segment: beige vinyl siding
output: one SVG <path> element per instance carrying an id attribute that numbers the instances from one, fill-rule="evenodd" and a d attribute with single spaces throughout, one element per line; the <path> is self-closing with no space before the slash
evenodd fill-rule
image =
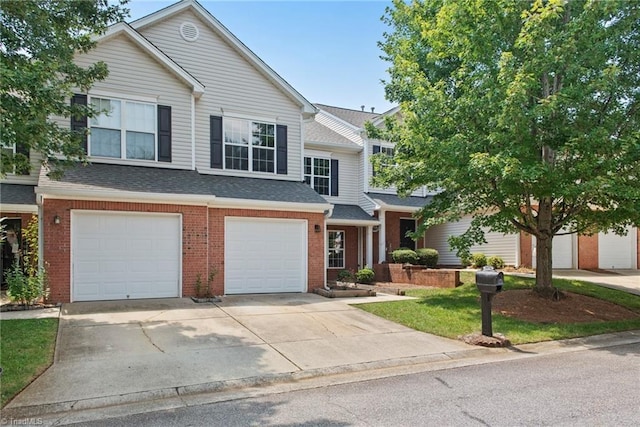
<path id="1" fill-rule="evenodd" d="M 459 258 L 455 256 L 455 251 L 450 250 L 448 242 L 448 237 L 452 235 L 460 235 L 466 231 L 471 221 L 471 217 L 464 217 L 458 222 L 452 222 L 432 227 L 427 230 L 425 234 L 426 241 L 425 246 L 438 250 L 439 254 L 439 263 L 445 265 L 457 265 L 461 263 Z M 504 234 L 495 232 L 485 233 L 486 244 L 480 245 L 476 245 L 471 248 L 471 253 L 482 252 L 487 256 L 496 255 L 502 257 L 507 265 L 515 265 L 517 261 L 518 241 L 518 236 L 515 234 Z"/>
<path id="2" fill-rule="evenodd" d="M 159 105 L 167 105 L 172 107 L 172 163 L 126 160 L 126 164 L 156 165 L 163 167 L 170 167 L 191 168 L 191 90 L 153 57 L 140 48 L 125 35 L 120 35 L 102 43 L 93 50 L 77 58 L 75 62 L 82 66 L 87 66 L 100 60 L 107 64 L 109 71 L 109 76 L 104 80 L 96 83 L 89 92 L 101 91 L 125 98 L 146 97 L 156 98 Z M 97 162 L 112 162 L 108 159 L 93 159 Z M 70 121 L 66 119 L 66 126 Z"/>
<path id="3" fill-rule="evenodd" d="M 31 149 L 29 157 L 31 166 L 31 170 L 29 175 L 25 175 L 7 174 L 1 181 L 2 183 L 13 184 L 22 184 L 33 185 L 37 184 L 39 176 L 41 164 L 42 157 L 40 153 Z"/>
<path id="4" fill-rule="evenodd" d="M 330 203 L 357 205 L 359 201 L 358 180 L 358 163 L 359 153 L 332 152 L 326 151 L 321 157 L 316 154 L 321 151 L 314 148 L 313 152 L 305 153 L 305 156 L 314 157 L 314 156 L 338 160 L 338 181 L 339 185 L 337 197 L 324 195 L 322 196 Z"/>
<path id="5" fill-rule="evenodd" d="M 383 188 L 375 187 L 370 184 L 369 189 L 370 192 L 376 192 L 386 194 L 397 194 L 396 186 L 391 186 Z M 368 151 L 369 155 L 373 155 L 373 145 L 389 146 L 389 144 L 383 141 L 377 140 L 368 140 Z M 367 158 L 367 179 L 369 183 L 371 183 L 371 178 L 373 175 L 373 166 Z M 415 190 L 411 193 L 411 196 L 422 197 L 427 195 L 422 187 Z"/>
<path id="6" fill-rule="evenodd" d="M 139 30 L 144 36 L 196 78 L 205 86 L 205 93 L 196 103 L 196 163 L 199 171 L 206 173 L 259 177 L 278 179 L 302 180 L 301 171 L 302 152 L 301 127 L 301 107 L 214 31 L 189 10 L 180 13 Z M 210 168 L 210 142 L 209 119 L 210 115 L 227 116 L 239 115 L 243 118 L 265 119 L 272 120 L 277 124 L 286 125 L 288 129 L 288 175 L 282 175 Z M 187 42 L 179 34 L 180 25 L 187 21 L 194 23 L 199 28 L 199 38 L 194 42 Z"/>

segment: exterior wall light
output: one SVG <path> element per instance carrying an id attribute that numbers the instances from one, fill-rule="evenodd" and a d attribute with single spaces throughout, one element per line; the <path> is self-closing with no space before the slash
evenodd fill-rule
<path id="1" fill-rule="evenodd" d="M 61 219 L 59 215 L 55 215 L 53 220 L 54 224 L 59 224 L 61 223 Z"/>
<path id="2" fill-rule="evenodd" d="M 315 224 L 314 228 L 315 232 L 321 232 L 321 226 L 319 224 Z"/>

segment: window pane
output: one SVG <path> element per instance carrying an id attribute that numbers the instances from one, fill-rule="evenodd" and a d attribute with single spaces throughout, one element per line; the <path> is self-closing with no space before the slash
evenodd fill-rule
<path id="1" fill-rule="evenodd" d="M 244 170 L 248 170 L 248 147 L 227 145 L 225 148 L 225 168 L 229 169 Z"/>
<path id="2" fill-rule="evenodd" d="M 126 129 L 140 132 L 151 133 L 155 133 L 156 126 L 155 111 L 156 109 L 154 105 L 144 103 L 130 102 L 126 102 L 125 109 L 126 119 Z"/>
<path id="3" fill-rule="evenodd" d="M 329 195 L 329 178 L 327 178 L 315 176 L 314 179 L 314 183 L 313 187 L 319 194 L 324 195 Z"/>
<path id="4" fill-rule="evenodd" d="M 328 249 L 328 267 L 333 268 L 344 268 L 344 233 L 341 231 L 329 231 L 329 235 L 328 238 L 329 242 Z"/>
<path id="5" fill-rule="evenodd" d="M 224 142 L 228 143 L 246 145 L 248 145 L 249 137 L 249 122 L 243 120 L 228 118 L 225 117 L 223 123 L 224 121 Z"/>
<path id="6" fill-rule="evenodd" d="M 314 159 L 314 175 L 319 176 L 324 176 L 329 177 L 330 175 L 329 169 L 330 161 L 327 159 Z"/>
<path id="7" fill-rule="evenodd" d="M 136 159 L 155 160 L 155 134 L 127 131 L 126 134 L 126 157 L 129 159 Z"/>
<path id="8" fill-rule="evenodd" d="M 121 103 L 120 101 L 101 98 L 91 98 L 91 105 L 101 113 L 96 117 L 91 118 L 90 125 L 98 127 L 116 129 L 121 129 Z"/>
<path id="9" fill-rule="evenodd" d="M 253 148 L 253 159 L 252 163 L 253 171 L 266 172 L 274 172 L 274 150 L 268 149 Z"/>
<path id="10" fill-rule="evenodd" d="M 90 138 L 90 155 L 104 157 L 112 157 L 121 158 L 121 131 L 119 130 L 103 129 L 95 127 L 91 129 Z"/>
<path id="11" fill-rule="evenodd" d="M 274 147 L 275 144 L 274 131 L 275 126 L 270 124 L 252 122 L 252 144 L 264 147 Z"/>

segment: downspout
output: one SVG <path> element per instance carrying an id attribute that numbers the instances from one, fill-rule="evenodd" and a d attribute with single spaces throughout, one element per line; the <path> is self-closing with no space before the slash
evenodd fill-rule
<path id="1" fill-rule="evenodd" d="M 325 212 L 324 217 L 325 221 L 323 229 L 324 237 L 325 248 L 324 253 L 324 281 L 323 286 L 325 290 L 330 290 L 327 279 L 328 259 L 328 231 L 326 222 L 326 218 L 331 217 L 333 210 L 333 205 L 331 205 L 331 208 Z"/>
<path id="2" fill-rule="evenodd" d="M 195 125 L 195 96 L 193 93 L 191 96 L 191 155 L 191 169 L 194 170 L 196 169 L 196 155 L 195 150 L 196 146 Z"/>

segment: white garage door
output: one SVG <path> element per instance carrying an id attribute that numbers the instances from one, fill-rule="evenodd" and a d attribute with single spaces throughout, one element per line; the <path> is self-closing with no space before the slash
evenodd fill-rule
<path id="1" fill-rule="evenodd" d="M 626 236 L 620 236 L 613 233 L 599 233 L 598 238 L 598 256 L 599 268 L 604 269 L 626 269 L 637 268 L 636 264 L 637 254 L 637 229 L 633 228 L 629 228 Z"/>
<path id="2" fill-rule="evenodd" d="M 74 212 L 71 219 L 72 233 L 72 295 L 73 301 L 129 299 L 175 297 L 180 296 L 181 254 L 181 220 L 179 215 L 93 212 Z"/>
<path id="3" fill-rule="evenodd" d="M 225 294 L 298 292 L 304 292 L 307 288 L 307 220 L 294 220 L 226 217 L 225 222 Z"/>
<path id="4" fill-rule="evenodd" d="M 556 269 L 567 269 L 574 268 L 574 243 L 575 237 L 574 233 L 569 235 L 560 235 L 553 238 L 552 258 L 553 268 Z M 536 239 L 534 235 L 532 239 L 533 251 L 533 267 L 535 268 L 537 264 L 537 256 Z"/>

